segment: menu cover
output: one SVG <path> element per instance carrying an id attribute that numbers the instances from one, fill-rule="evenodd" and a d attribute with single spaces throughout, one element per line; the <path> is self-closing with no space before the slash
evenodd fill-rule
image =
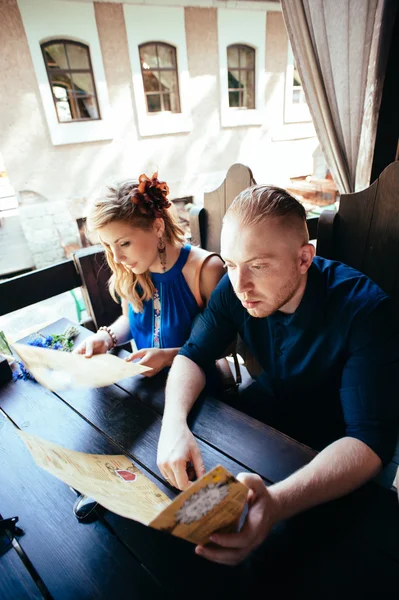
<path id="1" fill-rule="evenodd" d="M 200 545 L 206 544 L 211 534 L 218 530 L 229 531 L 235 530 L 246 503 L 248 488 L 240 482 L 222 466 L 217 466 L 193 483 L 172 501 L 126 457 L 122 455 L 96 455 L 73 451 L 22 431 L 17 431 L 29 449 L 36 463 L 42 468 L 81 493 L 96 500 L 100 505 L 117 514 Z"/>

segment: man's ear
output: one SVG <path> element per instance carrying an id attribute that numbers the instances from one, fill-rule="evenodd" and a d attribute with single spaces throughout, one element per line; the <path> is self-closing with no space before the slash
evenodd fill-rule
<path id="1" fill-rule="evenodd" d="M 300 270 L 302 274 L 305 274 L 308 270 L 310 266 L 315 255 L 315 248 L 312 243 L 307 243 L 300 248 Z"/>

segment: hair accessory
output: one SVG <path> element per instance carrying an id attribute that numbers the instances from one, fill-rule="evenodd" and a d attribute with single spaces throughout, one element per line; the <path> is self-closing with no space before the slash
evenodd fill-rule
<path id="1" fill-rule="evenodd" d="M 113 331 L 112 331 L 110 327 L 105 326 L 101 326 L 98 330 L 97 332 L 102 330 L 107 332 L 111 339 L 112 345 L 109 349 L 111 350 L 117 346 L 117 338 Z"/>
<path id="2" fill-rule="evenodd" d="M 139 210 L 144 214 L 156 217 L 163 217 L 164 215 L 163 211 L 171 206 L 171 204 L 166 197 L 169 193 L 169 188 L 167 184 L 158 180 L 158 173 L 154 173 L 151 179 L 144 174 L 140 175 L 138 180 L 139 182 L 138 186 L 133 189 L 131 193 L 131 198 L 133 203 L 138 206 Z"/>

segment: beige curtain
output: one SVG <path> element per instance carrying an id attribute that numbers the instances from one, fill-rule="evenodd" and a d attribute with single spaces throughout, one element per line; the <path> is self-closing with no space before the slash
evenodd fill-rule
<path id="1" fill-rule="evenodd" d="M 289 37 L 319 140 L 332 175 L 341 193 L 347 193 L 363 189 L 369 185 L 383 82 L 393 23 L 397 4 L 396 0 L 282 0 L 283 13 Z"/>

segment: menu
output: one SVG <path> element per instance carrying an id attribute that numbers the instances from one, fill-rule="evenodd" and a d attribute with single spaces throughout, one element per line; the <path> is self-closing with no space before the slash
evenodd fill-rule
<path id="1" fill-rule="evenodd" d="M 230 531 L 235 530 L 246 503 L 248 488 L 240 482 L 222 466 L 217 466 L 193 483 L 172 501 L 124 455 L 95 455 L 70 450 L 18 429 L 18 433 L 24 441 L 38 465 L 71 487 L 94 499 L 101 505 L 120 516 L 132 519 L 153 528 L 167 532 L 196 544 L 206 544 L 209 540 L 209 536 L 217 530 Z"/>

